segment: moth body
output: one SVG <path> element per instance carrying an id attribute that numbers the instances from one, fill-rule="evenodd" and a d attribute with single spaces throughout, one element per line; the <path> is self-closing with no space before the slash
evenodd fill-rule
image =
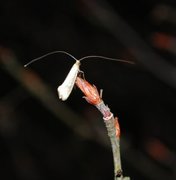
<path id="1" fill-rule="evenodd" d="M 70 71 L 62 84 L 57 88 L 59 99 L 63 100 L 63 101 L 67 100 L 67 99 L 69 96 L 74 86 L 76 79 L 77 76 L 80 69 L 79 70 L 80 65 L 80 61 L 78 60 L 77 59 L 75 63 L 72 67 Z"/>

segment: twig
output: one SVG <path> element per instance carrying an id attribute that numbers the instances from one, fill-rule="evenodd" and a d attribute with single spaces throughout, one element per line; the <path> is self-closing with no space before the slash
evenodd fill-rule
<path id="1" fill-rule="evenodd" d="M 109 108 L 105 105 L 103 101 L 100 97 L 96 87 L 89 84 L 86 80 L 79 77 L 77 77 L 76 84 L 81 90 L 85 95 L 85 97 L 84 97 L 87 101 L 87 102 L 96 106 L 98 110 L 102 113 L 103 117 L 108 133 L 108 135 L 110 139 L 113 155 L 114 165 L 114 180 L 128 180 L 131 178 L 127 177 L 123 177 L 122 169 L 121 165 L 120 150 L 120 127 L 118 122 L 118 118 L 114 118 L 114 117 Z"/>

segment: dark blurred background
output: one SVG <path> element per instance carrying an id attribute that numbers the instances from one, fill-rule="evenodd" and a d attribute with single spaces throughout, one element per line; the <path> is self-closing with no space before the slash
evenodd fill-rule
<path id="1" fill-rule="evenodd" d="M 64 50 L 79 58 L 88 55 L 100 55 L 134 61 L 135 65 L 95 59 L 82 61 L 81 69 L 85 74 L 86 79 L 103 91 L 103 99 L 109 106 L 114 114 L 118 116 L 121 127 L 121 149 L 122 163 L 124 174 L 135 180 L 165 180 L 176 179 L 176 133 L 175 129 L 176 109 L 176 60 L 176 5 L 175 0 L 111 0 L 107 1 L 103 0 L 70 0 L 37 1 L 8 0 L 0 2 L 0 78 L 1 82 L 0 117 L 0 180 L 38 180 L 61 179 L 108 180 L 113 179 L 113 162 L 110 144 L 101 114 L 83 99 L 80 91 L 76 87 L 67 101 L 62 102 L 58 98 L 56 89 L 63 81 L 74 62 L 71 58 L 62 54 L 55 54 L 39 61 L 26 68 L 22 66 L 32 59 L 55 50 Z"/>

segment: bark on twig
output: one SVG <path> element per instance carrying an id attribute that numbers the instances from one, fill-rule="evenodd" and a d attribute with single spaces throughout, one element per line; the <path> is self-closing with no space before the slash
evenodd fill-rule
<path id="1" fill-rule="evenodd" d="M 114 116 L 111 112 L 109 108 L 105 105 L 103 101 L 100 101 L 102 102 L 96 105 L 96 106 L 101 113 L 103 114 L 104 123 L 105 123 L 107 129 L 108 135 L 110 139 L 113 154 L 114 168 L 114 179 L 117 180 L 128 180 L 131 178 L 127 177 L 123 177 L 122 167 L 121 165 L 120 148 L 120 129 L 118 121 L 118 118 L 114 118 Z"/>

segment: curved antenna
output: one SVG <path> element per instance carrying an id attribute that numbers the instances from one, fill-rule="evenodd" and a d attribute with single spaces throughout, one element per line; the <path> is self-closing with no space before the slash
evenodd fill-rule
<path id="1" fill-rule="evenodd" d="M 69 56 L 76 61 L 77 61 L 77 60 L 74 56 L 67 52 L 63 51 L 55 51 L 51 52 L 39 57 L 32 60 L 23 66 L 26 67 L 31 64 L 41 59 L 53 54 L 61 53 L 65 54 Z"/>
<path id="2" fill-rule="evenodd" d="M 123 62 L 123 63 L 136 64 L 134 62 L 126 60 L 119 59 L 113 58 L 103 56 L 93 55 L 89 55 L 91 56 L 86 56 L 78 60 L 81 61 L 86 59 L 97 58 L 104 59 L 114 61 Z"/>

